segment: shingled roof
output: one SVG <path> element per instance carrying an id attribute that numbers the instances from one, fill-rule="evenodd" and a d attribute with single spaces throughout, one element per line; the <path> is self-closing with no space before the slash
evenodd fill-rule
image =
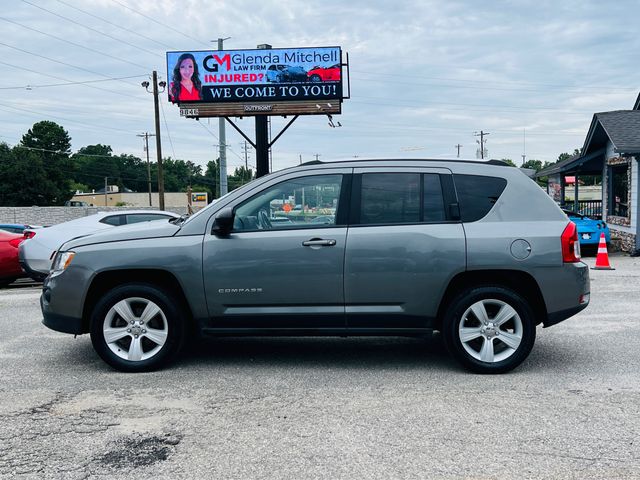
<path id="1" fill-rule="evenodd" d="M 640 153 L 640 110 L 625 110 L 621 111 L 616 111 L 595 113 L 583 149 L 583 153 L 587 153 L 595 147 L 596 148 L 600 145 L 593 145 L 594 141 L 604 133 L 614 146 L 614 152 L 630 154 Z"/>

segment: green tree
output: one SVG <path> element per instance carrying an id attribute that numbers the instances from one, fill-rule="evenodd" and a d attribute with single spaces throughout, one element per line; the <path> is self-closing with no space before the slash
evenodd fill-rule
<path id="1" fill-rule="evenodd" d="M 234 173 L 228 177 L 228 190 L 231 191 L 249 182 L 254 179 L 254 174 L 253 170 L 244 166 L 239 167 L 235 168 Z"/>
<path id="2" fill-rule="evenodd" d="M 566 152 L 562 153 L 559 155 L 556 163 L 559 162 L 566 160 L 574 156 L 577 156 L 581 154 L 581 149 L 580 149 L 575 148 L 572 154 Z"/>
<path id="3" fill-rule="evenodd" d="M 48 199 L 57 194 L 54 190 L 54 185 L 47 177 L 42 156 L 37 152 L 18 147 L 11 148 L 3 142 L 0 146 L 0 206 L 17 206 L 48 205 Z"/>
<path id="4" fill-rule="evenodd" d="M 508 165 L 511 166 L 516 167 L 516 165 L 513 161 L 513 160 L 506 158 L 504 158 L 500 160 L 504 162 Z"/>
<path id="5" fill-rule="evenodd" d="M 71 184 L 73 177 L 73 163 L 69 158 L 71 139 L 62 126 L 50 121 L 42 121 L 34 124 L 23 137 L 19 145 L 13 149 L 32 152 L 28 155 L 20 151 L 19 162 L 28 157 L 34 162 L 32 172 L 27 178 L 33 183 L 33 176 L 40 176 L 44 175 L 45 179 L 44 183 L 36 183 L 40 191 L 36 198 L 27 203 L 43 205 L 61 205 L 73 195 Z M 36 156 L 41 161 L 35 162 Z M 42 168 L 42 172 L 35 170 Z"/>
<path id="6" fill-rule="evenodd" d="M 541 160 L 530 159 L 523 163 L 524 164 L 520 167 L 523 168 L 532 169 L 536 171 L 537 172 L 541 170 L 546 167 L 549 162 L 545 162 L 544 165 Z"/>

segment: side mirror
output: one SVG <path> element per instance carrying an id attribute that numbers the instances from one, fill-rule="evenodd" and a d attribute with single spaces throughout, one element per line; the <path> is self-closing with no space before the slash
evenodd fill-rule
<path id="1" fill-rule="evenodd" d="M 224 208 L 216 215 L 212 229 L 212 234 L 222 236 L 226 236 L 232 231 L 234 222 L 235 215 L 232 208 Z"/>

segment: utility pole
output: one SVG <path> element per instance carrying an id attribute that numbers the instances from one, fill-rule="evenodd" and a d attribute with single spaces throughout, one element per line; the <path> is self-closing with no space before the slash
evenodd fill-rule
<path id="1" fill-rule="evenodd" d="M 105 207 L 108 206 L 107 188 L 108 186 L 108 177 L 106 177 L 105 178 L 104 196 L 105 198 Z"/>
<path id="2" fill-rule="evenodd" d="M 485 136 L 490 134 L 490 133 L 481 130 L 479 134 L 475 132 L 474 136 L 479 136 L 480 138 L 479 142 L 477 139 L 477 143 L 479 143 L 480 147 L 480 153 L 481 159 L 484 159 L 484 143 L 485 145 L 486 141 L 484 138 Z"/>
<path id="3" fill-rule="evenodd" d="M 150 160 L 149 155 L 148 136 L 156 136 L 153 134 L 149 134 L 147 131 L 143 134 L 139 134 L 136 136 L 145 138 L 145 148 L 147 160 L 148 185 L 149 206 L 152 206 L 152 191 L 151 183 Z"/>
<path id="4" fill-rule="evenodd" d="M 159 112 L 159 103 L 158 99 L 159 93 L 158 86 L 161 86 L 163 93 L 166 86 L 166 82 L 162 81 L 158 83 L 157 72 L 155 69 L 152 73 L 152 91 L 154 99 L 155 134 L 156 140 L 156 149 L 158 169 L 158 182 L 159 204 L 159 209 L 164 210 L 165 206 L 164 199 L 164 189 L 163 170 L 161 144 Z M 144 80 L 141 84 L 148 92 L 149 82 Z"/>
<path id="5" fill-rule="evenodd" d="M 461 144 L 458 144 L 454 146 L 457 148 L 457 158 L 461 157 L 460 156 L 460 150 L 462 146 Z"/>
<path id="6" fill-rule="evenodd" d="M 249 148 L 248 143 L 246 140 L 241 144 L 241 149 L 242 149 L 244 153 L 245 163 L 245 174 L 244 173 L 243 176 L 242 181 L 243 179 L 243 184 L 246 183 L 251 180 L 249 173 L 248 166 L 248 152 Z M 245 182 L 245 180 L 244 175 L 247 175 L 250 178 L 247 178 Z"/>
<path id="7" fill-rule="evenodd" d="M 321 154 L 316 154 L 314 155 L 315 157 L 315 161 L 319 161 L 319 156 L 321 156 Z"/>
<path id="8" fill-rule="evenodd" d="M 220 168 L 220 196 L 224 195 L 228 192 L 227 173 L 226 150 L 226 141 L 225 118 L 221 117 L 219 119 L 219 146 Z M 222 51 L 224 41 L 232 37 L 217 38 L 217 45 L 218 51 Z"/>

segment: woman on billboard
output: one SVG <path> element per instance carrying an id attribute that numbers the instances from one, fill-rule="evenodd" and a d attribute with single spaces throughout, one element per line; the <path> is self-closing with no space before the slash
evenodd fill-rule
<path id="1" fill-rule="evenodd" d="M 173 70 L 173 75 L 169 90 L 170 100 L 174 103 L 184 101 L 196 101 L 202 99 L 201 91 L 202 87 L 197 64 L 193 55 L 189 53 L 184 53 L 179 57 Z"/>

